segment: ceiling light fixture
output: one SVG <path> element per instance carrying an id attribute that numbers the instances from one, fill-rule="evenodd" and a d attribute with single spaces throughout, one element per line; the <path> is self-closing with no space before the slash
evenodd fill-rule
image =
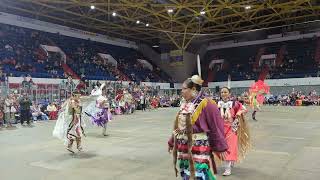
<path id="1" fill-rule="evenodd" d="M 251 6 L 245 6 L 246 11 L 247 10 L 251 9 Z"/>

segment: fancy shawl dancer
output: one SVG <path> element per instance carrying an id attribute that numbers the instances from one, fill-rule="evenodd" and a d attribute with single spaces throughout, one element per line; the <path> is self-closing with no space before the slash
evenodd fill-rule
<path id="1" fill-rule="evenodd" d="M 82 112 L 82 108 L 80 98 L 81 94 L 77 92 L 73 92 L 71 97 L 62 105 L 61 111 L 60 113 L 53 132 L 53 136 L 58 138 L 64 140 L 67 145 L 67 150 L 71 152 L 71 153 L 75 153 L 75 152 L 72 148 L 74 141 L 76 141 L 77 148 L 80 153 L 82 150 L 81 141 L 81 137 L 85 135 L 83 125 L 83 121 L 81 117 Z"/>
<path id="2" fill-rule="evenodd" d="M 250 95 L 249 96 L 250 106 L 253 110 L 252 117 L 253 120 L 257 121 L 256 118 L 256 112 L 260 110 L 260 106 L 263 104 L 265 99 L 265 95 L 269 93 L 270 89 L 270 87 L 261 80 L 258 80 L 258 81 L 252 84 L 249 90 Z"/>
<path id="3" fill-rule="evenodd" d="M 225 171 L 222 175 L 227 176 L 231 175 L 231 169 L 234 163 L 238 161 L 238 155 L 242 160 L 251 146 L 250 141 L 250 136 L 248 127 L 247 123 L 244 118 L 244 115 L 246 111 L 245 107 L 241 103 L 237 101 L 230 101 L 230 89 L 224 86 L 221 90 L 221 99 L 218 103 L 218 107 L 220 110 L 220 114 L 224 121 L 224 127 L 225 137 L 228 145 L 228 149 L 226 153 L 224 164 Z"/>
<path id="4" fill-rule="evenodd" d="M 180 174 L 183 180 L 191 180 L 195 179 L 200 180 L 215 180 L 216 167 L 214 160 L 214 152 L 224 160 L 225 152 L 228 148 L 224 137 L 223 120 L 220 115 L 220 113 L 214 101 L 208 98 L 204 98 L 201 91 L 201 88 L 203 81 L 198 75 L 194 75 L 183 83 L 182 90 L 182 95 L 185 101 L 181 105 L 180 110 L 177 115 L 175 120 L 173 134 L 168 143 L 168 151 L 173 153 L 173 158 L 176 175 L 178 177 L 178 171 L 176 167 L 177 163 L 180 168 Z"/>
<path id="5" fill-rule="evenodd" d="M 91 94 L 91 97 L 96 97 L 96 101 L 91 101 L 93 102 L 89 104 L 84 111 L 90 118 L 92 123 L 100 127 L 102 127 L 102 134 L 103 136 L 107 136 L 106 132 L 107 124 L 110 120 L 111 122 L 112 115 L 111 115 L 109 102 L 107 96 L 107 91 L 105 83 L 104 83 L 100 86 L 99 90 L 97 87 Z"/>

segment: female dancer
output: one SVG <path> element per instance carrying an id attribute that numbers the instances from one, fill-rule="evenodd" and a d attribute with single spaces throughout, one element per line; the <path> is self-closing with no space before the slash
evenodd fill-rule
<path id="1" fill-rule="evenodd" d="M 218 103 L 218 107 L 220 110 L 220 114 L 224 121 L 224 131 L 226 140 L 228 145 L 228 149 L 226 154 L 224 163 L 225 169 L 223 176 L 227 176 L 231 175 L 231 169 L 233 165 L 238 159 L 238 151 L 242 159 L 250 146 L 250 138 L 249 134 L 248 127 L 244 118 L 244 114 L 246 111 L 245 107 L 241 103 L 237 101 L 230 101 L 230 88 L 225 87 L 220 90 L 221 95 L 221 99 Z"/>
<path id="2" fill-rule="evenodd" d="M 181 105 L 180 110 L 177 115 L 174 125 L 173 134 L 168 143 L 169 147 L 168 151 L 173 153 L 173 157 L 176 176 L 178 175 L 178 171 L 176 167 L 177 161 L 180 168 L 180 174 L 183 180 L 215 180 L 216 166 L 213 158 L 215 153 L 223 159 L 225 155 L 225 151 L 227 150 L 227 146 L 224 135 L 223 122 L 218 109 L 214 101 L 208 98 L 204 98 L 201 91 L 201 88 L 203 81 L 198 75 L 194 75 L 183 83 L 182 90 L 182 95 L 185 101 Z"/>
<path id="3" fill-rule="evenodd" d="M 99 110 L 100 109 L 95 115 L 91 116 L 92 118 L 92 122 L 98 126 L 102 127 L 103 129 L 102 134 L 103 136 L 107 136 L 106 132 L 107 124 L 110 120 L 111 122 L 111 115 L 109 102 L 107 96 L 106 86 L 104 86 L 103 88 L 102 86 L 102 91 L 101 95 L 97 98 L 96 102 L 96 106 Z"/>
<path id="4" fill-rule="evenodd" d="M 84 111 L 86 115 L 90 117 L 92 123 L 98 126 L 103 128 L 102 133 L 103 136 L 107 136 L 106 132 L 107 124 L 111 119 L 111 115 L 109 101 L 107 97 L 107 90 L 106 85 L 104 82 L 100 87 L 95 89 L 91 94 L 88 99 L 92 99 Z"/>

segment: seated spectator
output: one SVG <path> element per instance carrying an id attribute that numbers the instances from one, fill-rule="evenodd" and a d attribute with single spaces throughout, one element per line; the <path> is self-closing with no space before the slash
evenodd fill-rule
<path id="1" fill-rule="evenodd" d="M 156 98 L 157 97 L 153 97 L 153 99 L 151 101 L 151 106 L 153 109 L 157 109 L 158 108 L 159 102 Z"/>
<path id="2" fill-rule="evenodd" d="M 21 71 L 21 66 L 19 62 L 15 65 L 15 70 L 20 71 Z"/>
<path id="3" fill-rule="evenodd" d="M 34 121 L 37 121 L 38 119 L 43 120 L 49 120 L 49 118 L 46 114 L 42 112 L 40 107 L 41 106 L 37 105 L 34 101 L 33 104 L 31 108 L 32 117 Z"/>
<path id="4" fill-rule="evenodd" d="M 49 119 L 52 120 L 56 120 L 58 116 L 58 112 L 57 108 L 53 102 L 47 106 L 47 111 L 49 115 Z"/>

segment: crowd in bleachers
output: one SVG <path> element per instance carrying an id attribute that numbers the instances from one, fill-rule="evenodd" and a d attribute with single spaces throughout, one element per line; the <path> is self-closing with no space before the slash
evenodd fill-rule
<path id="1" fill-rule="evenodd" d="M 144 59 L 144 57 L 137 51 L 133 49 L 116 46 L 95 42 L 89 40 L 85 40 L 64 36 L 57 34 L 53 34 L 50 39 L 65 52 L 67 56 L 67 64 L 78 74 L 83 78 L 89 79 L 102 80 L 132 81 L 149 81 L 156 82 L 167 81 L 168 78 L 158 73 L 159 69 L 155 68 L 157 70 L 152 71 L 142 66 L 143 65 L 136 60 L 139 58 Z M 99 56 L 98 53 L 106 54 L 110 54 L 117 62 L 117 66 Z"/>
<path id="2" fill-rule="evenodd" d="M 278 43 L 280 45 L 284 46 L 285 48 L 284 54 L 283 61 L 278 67 L 272 68 L 268 77 L 271 79 L 289 78 L 310 77 L 315 77 L 319 76 L 318 71 L 320 70 L 318 66 L 315 62 L 315 50 L 316 46 L 317 38 L 313 38 L 309 39 L 304 39 L 293 41 L 289 41 L 282 44 Z M 279 45 L 276 49 L 280 49 Z"/>
<path id="3" fill-rule="evenodd" d="M 58 34 L 48 33 L 9 25 L 1 24 L 0 29 L 0 65 L 5 76 L 24 76 L 31 75 L 32 77 L 49 78 L 67 78 L 69 72 L 64 72 L 62 65 L 66 61 L 69 66 L 81 79 L 100 80 L 135 81 L 167 82 L 170 79 L 160 69 L 155 66 L 153 71 L 145 67 L 137 61 L 138 58 L 145 59 L 138 51 L 133 49 L 111 45 L 96 42 L 89 40 L 79 39 L 65 36 Z M 58 46 L 66 55 L 66 60 L 64 61 L 60 53 L 50 52 L 45 51 L 40 45 Z M 106 59 L 99 56 L 98 53 L 109 54 L 117 61 L 117 67 Z"/>
<path id="4" fill-rule="evenodd" d="M 222 66 L 217 64 L 213 69 L 215 73 L 215 77 L 214 81 L 226 81 L 231 74 L 231 79 L 235 81 L 242 80 L 253 80 L 258 78 L 263 68 L 268 64 L 269 68 L 266 78 L 269 79 L 295 78 L 310 77 L 320 77 L 320 65 L 315 61 L 315 57 L 318 38 L 310 38 L 308 39 L 302 39 L 284 42 L 250 46 L 239 47 L 208 51 L 205 57 L 206 62 L 210 64 L 210 60 L 219 59 L 225 60 Z M 258 58 L 259 51 L 261 51 L 261 55 L 275 54 L 279 57 L 273 61 L 275 61 L 274 65 L 279 62 L 275 62 L 280 59 L 280 63 L 275 66 L 262 62 L 260 66 L 256 66 L 256 58 Z M 283 52 L 280 53 L 281 48 L 283 48 Z"/>
<path id="5" fill-rule="evenodd" d="M 33 77 L 53 78 L 62 77 L 63 71 L 60 65 L 60 59 L 55 57 L 49 57 L 44 54 L 43 53 L 40 47 L 40 44 L 48 44 L 47 39 L 45 35 L 39 32 L 31 30 L 1 24 L 0 29 L 0 64 L 7 76 L 21 76 L 29 74 Z"/>

